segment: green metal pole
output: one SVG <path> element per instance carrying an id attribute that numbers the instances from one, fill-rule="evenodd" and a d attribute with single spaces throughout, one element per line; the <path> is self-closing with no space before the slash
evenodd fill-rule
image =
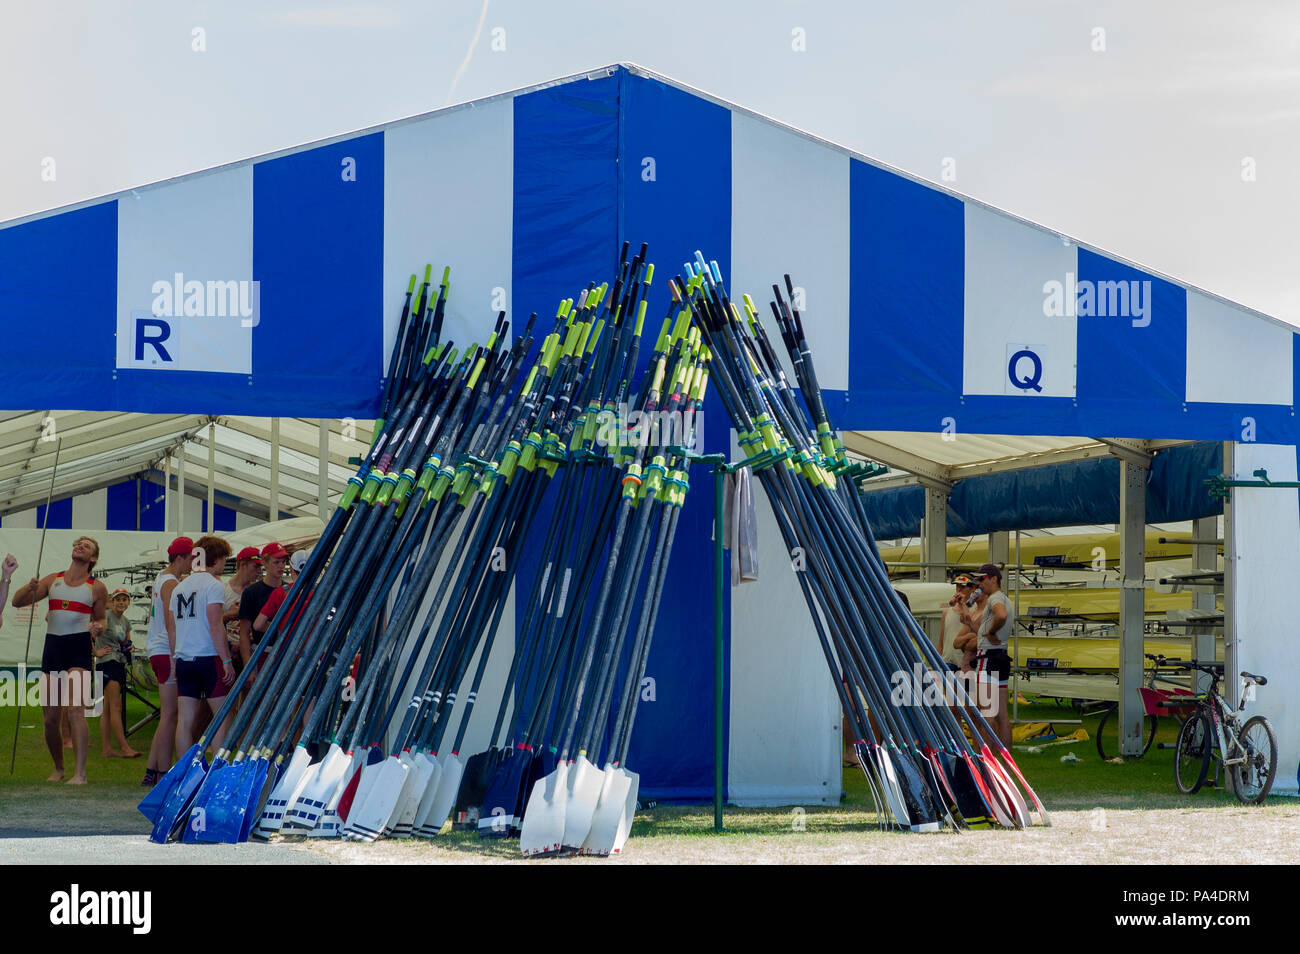
<path id="1" fill-rule="evenodd" d="M 725 594 L 725 567 L 723 537 L 725 498 L 725 468 L 719 465 L 715 470 L 714 589 L 714 647 L 715 651 L 714 700 L 715 733 L 714 744 L 714 831 L 723 832 L 723 763 L 724 751 L 723 722 L 724 623 L 723 602 Z"/>

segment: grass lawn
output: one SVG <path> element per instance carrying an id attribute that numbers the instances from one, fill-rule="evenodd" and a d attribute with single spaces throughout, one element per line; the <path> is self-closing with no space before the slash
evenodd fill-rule
<path id="1" fill-rule="evenodd" d="M 1243 806 L 1220 788 L 1181 797 L 1173 787 L 1173 752 L 1152 747 L 1146 758 L 1113 765 L 1099 759 L 1093 739 L 1047 749 L 1040 754 L 1016 753 L 1018 763 L 1054 817 L 1054 829 L 972 832 L 960 838 L 879 832 L 866 783 L 856 767 L 844 771 L 842 805 L 769 808 L 725 808 L 725 832 L 714 833 L 712 805 L 659 806 L 638 813 L 623 862 L 686 861 L 748 863 L 780 861 L 916 862 L 997 861 L 1010 853 L 1023 862 L 1220 860 L 1235 857 L 1295 860 L 1300 848 L 1279 836 L 1300 820 L 1300 803 L 1288 797 L 1270 797 L 1262 808 Z M 51 766 L 39 727 L 39 713 L 24 709 L 15 775 L 0 768 L 0 828 L 57 843 L 61 836 L 120 835 L 120 845 L 105 853 L 108 862 L 130 860 L 131 853 L 162 849 L 170 862 L 217 860 L 205 849 L 146 846 L 147 821 L 135 811 L 145 761 L 100 758 L 97 720 L 90 721 L 92 743 L 86 788 L 44 783 Z M 519 861 L 518 841 L 481 841 L 474 833 L 446 831 L 437 841 L 405 840 L 368 845 L 283 838 L 284 851 L 273 860 L 296 857 L 347 863 L 393 862 Z M 1041 721 L 1076 718 L 1075 713 L 1054 704 L 1021 705 L 1020 718 Z M 15 709 L 0 707 L 0 740 L 9 745 L 13 731 Z M 230 860 L 257 860 L 262 846 L 236 846 Z M 146 751 L 153 732 L 151 725 L 130 738 L 134 747 Z M 1178 727 L 1174 721 L 1163 722 L 1156 740 L 1173 742 Z M 128 724 L 144 716 L 144 706 L 129 698 Z M 1084 717 L 1083 727 L 1093 735 L 1099 716 Z M 1061 763 L 1064 753 L 1073 751 L 1083 762 Z M 1062 735 L 1079 726 L 1061 724 Z"/>

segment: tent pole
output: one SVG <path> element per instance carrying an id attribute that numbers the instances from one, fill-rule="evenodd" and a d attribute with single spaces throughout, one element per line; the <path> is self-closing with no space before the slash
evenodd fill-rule
<path id="1" fill-rule="evenodd" d="M 271 422 L 270 469 L 269 508 L 268 521 L 277 521 L 279 514 L 279 477 L 280 421 L 279 417 L 273 417 Z"/>
<path id="2" fill-rule="evenodd" d="M 318 420 L 319 438 L 318 481 L 318 512 L 322 522 L 327 522 L 329 517 L 328 486 L 329 442 L 329 425 L 328 420 L 323 418 Z"/>
<path id="3" fill-rule="evenodd" d="M 184 533 L 185 485 L 185 463 L 184 444 L 182 443 L 178 457 L 177 470 L 177 493 L 175 510 L 176 530 L 176 535 L 180 537 Z"/>
<path id="4" fill-rule="evenodd" d="M 1141 757 L 1143 750 L 1142 731 L 1144 708 L 1138 689 L 1142 685 L 1144 642 L 1146 486 L 1148 467 L 1129 460 L 1121 460 L 1120 513 L 1120 643 L 1119 664 L 1120 686 L 1119 712 L 1121 731 L 1120 754 L 1125 757 Z"/>
<path id="5" fill-rule="evenodd" d="M 208 431 L 208 461 L 207 484 L 207 533 L 215 534 L 215 423 L 210 421 Z"/>
<path id="6" fill-rule="evenodd" d="M 169 532 L 173 527 L 172 515 L 173 503 L 171 485 L 171 458 L 170 453 L 163 458 L 163 481 L 164 493 L 163 497 L 164 507 L 164 533 Z"/>
<path id="7" fill-rule="evenodd" d="M 714 468 L 715 493 L 714 550 L 714 715 L 715 723 L 714 746 L 714 831 L 723 832 L 723 768 L 724 746 L 723 723 L 724 692 L 723 679 L 724 653 L 724 623 L 723 602 L 725 593 L 724 523 L 726 465 Z"/>

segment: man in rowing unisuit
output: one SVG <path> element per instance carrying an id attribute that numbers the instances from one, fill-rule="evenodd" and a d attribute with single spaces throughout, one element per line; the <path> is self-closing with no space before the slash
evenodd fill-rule
<path id="1" fill-rule="evenodd" d="M 966 618 L 978 634 L 976 668 L 980 679 L 997 688 L 992 710 L 985 713 L 1002 745 L 1009 749 L 1011 744 L 1008 698 L 1008 685 L 1011 663 L 1008 651 L 1015 622 L 1014 610 L 1001 588 L 1001 570 L 991 562 L 979 567 L 975 581 L 984 595 L 983 607 L 978 616 L 968 611 Z"/>
<path id="2" fill-rule="evenodd" d="M 73 741 L 75 768 L 69 784 L 84 785 L 89 732 L 83 709 L 92 703 L 90 685 L 93 640 L 105 626 L 107 590 L 103 582 L 92 579 L 91 573 L 99 555 L 99 544 L 92 538 L 83 536 L 74 541 L 70 566 L 66 571 L 32 579 L 15 593 L 11 604 L 16 608 L 32 605 L 48 597 L 45 644 L 42 656 L 41 692 L 45 740 L 55 768 L 46 781 L 62 781 L 65 777 L 64 752 L 60 726 L 60 718 L 66 711 Z"/>

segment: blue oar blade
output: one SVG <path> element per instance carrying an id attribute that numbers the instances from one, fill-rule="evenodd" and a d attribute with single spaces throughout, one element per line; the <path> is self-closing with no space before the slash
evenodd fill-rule
<path id="1" fill-rule="evenodd" d="M 166 801 L 186 772 L 191 761 L 198 753 L 197 743 L 179 759 L 140 802 L 138 808 L 151 823 L 156 823 Z"/>
<path id="2" fill-rule="evenodd" d="M 150 840 L 156 843 L 165 843 L 177 834 L 177 827 L 189 819 L 188 810 L 206 774 L 206 765 L 196 744 L 182 761 L 185 767 L 183 774 L 168 796 L 156 819 Z"/>
<path id="3" fill-rule="evenodd" d="M 235 765 L 225 766 L 218 773 L 214 767 L 209 773 L 210 782 L 206 787 L 207 795 L 206 822 L 205 829 L 197 834 L 197 840 L 207 842 L 238 843 L 242 821 L 242 810 L 246 797 L 244 793 L 253 773 L 253 762 L 246 760 Z"/>
<path id="4" fill-rule="evenodd" d="M 188 820 L 181 837 L 183 843 L 192 844 L 214 840 L 208 834 L 213 812 L 220 810 L 220 795 L 216 790 L 216 786 L 221 785 L 232 769 L 224 759 L 218 758 L 213 760 L 204 778 L 191 803 Z"/>

